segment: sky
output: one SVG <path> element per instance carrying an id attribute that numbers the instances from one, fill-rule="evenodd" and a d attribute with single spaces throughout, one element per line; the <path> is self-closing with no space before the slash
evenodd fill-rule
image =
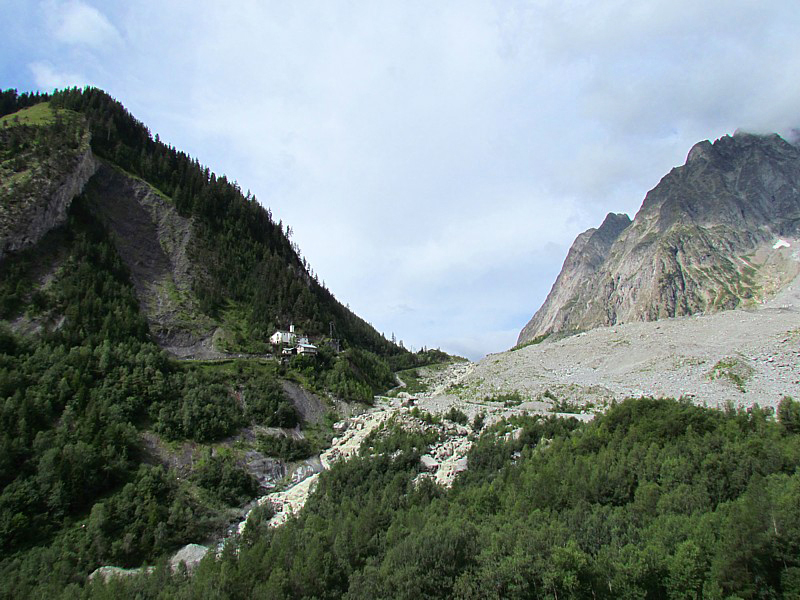
<path id="1" fill-rule="evenodd" d="M 0 88 L 47 91 L 72 85 L 100 87 L 120 101 L 156 135 L 251 192 L 293 231 L 292 237 L 316 273 L 338 299 L 390 338 L 393 334 L 409 348 L 434 347 L 474 359 L 513 347 L 520 330 L 543 302 L 577 233 L 599 225 L 608 212 L 635 214 L 646 195 L 670 169 L 683 163 L 692 144 L 742 130 L 786 134 L 800 125 L 800 16 L 795 0 L 591 0 L 442 0 L 282 1 L 137 0 L 0 0 Z"/>

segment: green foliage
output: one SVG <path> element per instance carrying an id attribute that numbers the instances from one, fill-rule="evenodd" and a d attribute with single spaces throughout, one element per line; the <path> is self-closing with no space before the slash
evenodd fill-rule
<path id="1" fill-rule="evenodd" d="M 351 348 L 335 357 L 331 368 L 320 375 L 324 376 L 323 387 L 342 399 L 369 404 L 373 402 L 374 395 L 388 389 L 394 385 L 395 381 L 394 376 L 384 360 L 368 350 Z"/>
<path id="2" fill-rule="evenodd" d="M 441 417 L 437 415 L 433 414 L 421 409 L 417 406 L 414 406 L 410 412 L 409 411 L 410 416 L 421 420 L 423 423 L 431 425 L 441 425 Z"/>
<path id="3" fill-rule="evenodd" d="M 48 99 L 49 95 L 36 92 L 28 93 L 26 92 L 21 94 L 15 89 L 8 89 L 0 91 L 0 118 L 23 109 L 40 103 Z"/>
<path id="4" fill-rule="evenodd" d="M 520 417 L 488 427 L 469 454 L 469 468 L 447 492 L 425 480 L 413 484 L 424 441 L 390 427 L 371 441 L 371 456 L 340 463 L 320 477 L 318 488 L 298 518 L 241 546 L 238 553 L 208 563 L 189 581 L 173 577 L 159 592 L 197 598 L 212 589 L 224 597 L 245 598 L 270 593 L 273 597 L 360 598 L 761 598 L 795 597 L 800 591 L 800 510 L 799 439 L 762 410 L 720 412 L 669 400 L 640 399 L 623 402 L 588 424 L 551 417 Z M 123 589 L 128 596 L 147 588 L 147 579 L 125 582 Z"/>
<path id="5" fill-rule="evenodd" d="M 414 460 L 426 452 L 429 446 L 441 440 L 441 434 L 433 429 L 427 429 L 411 430 L 401 425 L 394 419 L 390 419 L 383 427 L 371 431 L 362 442 L 360 450 L 363 455 L 393 455 L 398 452 L 404 455 L 407 460 Z M 439 422 L 428 413 L 422 413 L 418 411 L 416 415 L 412 412 L 412 416 L 419 418 L 428 424 L 439 424 Z"/>
<path id="6" fill-rule="evenodd" d="M 467 415 L 457 407 L 452 406 L 448 412 L 443 415 L 444 418 L 453 422 L 463 425 L 467 424 L 469 420 Z"/>
<path id="7" fill-rule="evenodd" d="M 162 353 L 146 339 L 146 325 L 138 313 L 134 297 L 126 281 L 126 275 L 101 230 L 84 214 L 78 201 L 71 217 L 70 253 L 47 300 L 46 310 L 63 316 L 60 327 L 46 334 L 39 343 L 15 338 L 5 329 L 0 359 L 0 484 L 0 545 L 9 550 L 45 539 L 71 517 L 88 509 L 95 498 L 120 485 L 133 474 L 139 447 L 136 429 L 145 405 L 165 395 L 168 366 Z"/>
<path id="8" fill-rule="evenodd" d="M 537 345 L 541 343 L 550 337 L 550 333 L 546 333 L 535 337 L 528 341 L 514 346 L 510 351 L 516 351 L 532 345 Z"/>
<path id="9" fill-rule="evenodd" d="M 296 439 L 292 437 L 280 435 L 276 436 L 270 435 L 263 435 L 258 437 L 258 447 L 260 451 L 269 456 L 277 458 L 289 462 L 301 460 L 311 457 L 314 453 L 315 449 L 307 439 Z"/>
<path id="10" fill-rule="evenodd" d="M 12 256 L 3 261 L 0 298 L 19 293 L 23 306 L 29 295 L 39 292 L 42 298 L 35 317 L 44 324 L 39 336 L 25 339 L 14 334 L 5 323 L 0 323 L 0 583 L 0 597 L 36 595 L 31 590 L 49 589 L 58 596 L 67 584 L 83 583 L 86 574 L 101 564 L 136 566 L 188 542 L 203 539 L 222 525 L 220 505 L 253 498 L 252 481 L 225 456 L 200 462 L 197 474 L 188 481 L 159 467 L 141 465 L 144 455 L 138 429 L 149 427 L 173 439 L 215 440 L 232 433 L 248 422 L 293 426 L 298 415 L 277 384 L 274 365 L 238 364 L 176 366 L 150 341 L 147 325 L 140 313 L 127 272 L 101 226 L 89 214 L 81 197 L 73 202 L 67 228 L 46 243 L 53 246 L 53 253 L 30 252 Z M 56 255 L 61 265 L 43 291 L 31 271 Z"/>
<path id="11" fill-rule="evenodd" d="M 229 452 L 213 454 L 210 449 L 207 454 L 194 469 L 192 479 L 214 499 L 230 506 L 240 506 L 253 499 L 257 494 L 259 489 L 258 482 L 241 468 Z"/>
<path id="12" fill-rule="evenodd" d="M 0 127 L 4 127 L 22 125 L 34 125 L 36 126 L 53 124 L 56 120 L 57 115 L 47 102 L 41 102 L 32 106 L 20 110 L 14 113 L 0 117 Z M 60 116 L 63 116 L 63 110 Z"/>
<path id="13" fill-rule="evenodd" d="M 722 379 L 726 379 L 735 385 L 740 392 L 744 393 L 746 390 L 746 382 L 752 377 L 753 371 L 752 367 L 736 357 L 729 357 L 720 360 L 714 365 L 708 375 L 711 380 Z"/>
<path id="14" fill-rule="evenodd" d="M 74 112 L 61 110 L 53 111 L 47 103 L 43 102 L 13 114 L 0 118 L 0 233 L 5 234 L 9 228 L 13 230 L 21 224 L 29 223 L 43 195 L 53 192 L 53 184 L 75 169 L 81 156 L 89 147 L 88 134 L 83 119 Z"/>
<path id="15" fill-rule="evenodd" d="M 179 485 L 175 474 L 158 467 L 141 466 L 132 481 L 124 486 L 121 491 L 108 499 L 94 504 L 86 525 L 86 536 L 91 540 L 89 550 L 96 558 L 96 562 L 107 562 L 122 566 L 137 566 L 145 558 L 159 555 L 180 545 L 182 541 L 195 535 L 201 535 L 204 528 L 201 520 L 206 517 L 187 493 L 186 489 Z"/>
<path id="16" fill-rule="evenodd" d="M 485 424 L 486 415 L 484 411 L 476 414 L 473 420 L 471 425 L 473 430 L 477 432 L 481 431 Z"/>
<path id="17" fill-rule="evenodd" d="M 272 216 L 250 193 L 244 194 L 236 183 L 215 175 L 185 154 L 159 141 L 117 101 L 98 89 L 88 88 L 81 90 L 75 88 L 55 92 L 50 101 L 51 106 L 81 113 L 88 124 L 93 152 L 128 172 L 142 178 L 172 200 L 181 214 L 192 218 L 196 230 L 190 252 L 194 262 L 204 267 L 194 281 L 194 291 L 204 312 L 218 319 L 230 301 L 249 310 L 246 345 L 264 341 L 275 329 L 293 323 L 308 335 L 317 337 L 329 334 L 332 326 L 336 336 L 351 347 L 367 349 L 381 356 L 404 354 L 404 350 L 384 338 L 368 324 L 339 303 L 325 286 L 321 284 L 290 239 L 291 229 L 273 221 Z"/>
<path id="18" fill-rule="evenodd" d="M 551 411 L 556 413 L 575 414 L 581 414 L 583 410 L 582 406 L 575 402 L 565 399 L 560 399 L 548 389 L 544 392 L 543 397 L 547 398 L 552 401 Z"/>
<path id="19" fill-rule="evenodd" d="M 529 400 L 517 391 L 512 392 L 500 393 L 485 397 L 483 402 L 497 402 L 502 403 L 506 407 L 512 407 L 516 406 Z"/>
<path id="20" fill-rule="evenodd" d="M 265 369 L 230 369 L 198 365 L 189 367 L 172 375 L 169 381 L 176 393 L 151 404 L 149 410 L 156 431 L 169 439 L 192 439 L 199 442 L 215 441 L 231 435 L 244 425 L 251 423 L 279 427 L 296 427 L 301 419 L 297 410 L 284 392 L 273 372 Z"/>
<path id="21" fill-rule="evenodd" d="M 390 395 L 395 396 L 398 392 L 402 391 L 412 395 L 424 392 L 428 390 L 428 386 L 424 381 L 417 368 L 414 368 L 398 372 L 397 375 L 405 385 L 405 386 L 391 391 Z"/>
<path id="22" fill-rule="evenodd" d="M 247 525 L 241 536 L 240 542 L 243 547 L 250 547 L 260 540 L 262 540 L 270 535 L 269 522 L 275 514 L 274 508 L 271 503 L 267 502 L 256 506 L 250 511 L 247 520 Z"/>
<path id="23" fill-rule="evenodd" d="M 101 564 L 137 565 L 154 560 L 186 541 L 202 539 L 221 524 L 219 506 L 252 497 L 251 482 L 228 456 L 207 457 L 189 479 L 141 462 L 157 458 L 143 451 L 141 430 L 147 429 L 171 440 L 213 441 L 229 436 L 248 423 L 292 427 L 299 423 L 298 413 L 277 382 L 273 368 L 242 368 L 241 364 L 180 366 L 172 362 L 152 343 L 126 268 L 102 226 L 90 214 L 84 197 L 73 201 L 68 223 L 31 250 L 5 257 L 0 268 L 0 317 L 37 332 L 32 338 L 20 337 L 0 322 L 0 586 L 0 597 L 76 595 L 87 574 Z M 235 312 L 240 346 L 258 347 L 275 328 L 293 322 L 309 335 L 334 334 L 347 350 L 337 356 L 325 348 L 313 364 L 298 362 L 289 373 L 350 400 L 371 401 L 373 394 L 394 384 L 385 357 L 405 353 L 340 304 L 316 278 L 289 238 L 290 232 L 252 197 L 226 178 L 213 175 L 196 161 L 156 139 L 119 104 L 101 91 L 90 89 L 57 92 L 51 96 L 0 92 L 0 168 L 1 222 L 14 222 L 50 183 L 72 168 L 91 140 L 91 150 L 114 167 L 140 177 L 161 191 L 195 226 L 190 258 L 202 266 L 193 292 L 208 315 Z"/>
<path id="24" fill-rule="evenodd" d="M 393 355 L 387 358 L 391 370 L 396 371 L 401 371 L 431 365 L 436 365 L 449 363 L 455 361 L 465 361 L 466 359 L 459 357 L 450 355 L 438 349 L 422 349 L 415 353 L 407 352 Z"/>
<path id="25" fill-rule="evenodd" d="M 781 401 L 778 407 L 777 416 L 781 425 L 786 432 L 790 434 L 796 434 L 800 433 L 800 403 L 796 402 L 790 397 L 786 396 Z"/>
<path id="26" fill-rule="evenodd" d="M 369 404 L 373 402 L 374 395 L 385 391 L 395 385 L 395 379 L 385 360 L 381 357 L 367 350 L 352 348 L 335 355 L 330 348 L 322 346 L 316 356 L 297 355 L 292 357 L 285 374 L 322 394 L 329 392 L 345 400 Z"/>
<path id="27" fill-rule="evenodd" d="M 191 372 L 182 377 L 178 375 L 174 378 L 179 393 L 164 400 L 151 405 L 150 411 L 155 420 L 155 430 L 169 439 L 193 439 L 199 442 L 206 442 L 216 440 L 232 434 L 245 423 L 243 411 L 227 386 L 207 374 Z"/>
<path id="28" fill-rule="evenodd" d="M 262 424 L 266 426 L 292 428 L 297 426 L 300 422 L 300 416 L 295 406 L 287 396 L 276 378 L 259 378 L 250 380 L 245 386 L 242 394 L 245 400 L 245 417 L 247 421 Z"/>

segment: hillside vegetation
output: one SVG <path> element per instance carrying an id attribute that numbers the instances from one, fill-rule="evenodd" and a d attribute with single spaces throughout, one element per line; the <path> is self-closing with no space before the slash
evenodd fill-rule
<path id="1" fill-rule="evenodd" d="M 54 93 L 50 105 L 75 111 L 85 116 L 91 133 L 93 151 L 124 170 L 142 178 L 170 198 L 181 215 L 192 218 L 195 229 L 191 251 L 193 262 L 199 266 L 194 288 L 202 310 L 215 317 L 232 302 L 246 309 L 246 335 L 252 340 L 264 340 L 278 327 L 286 328 L 291 322 L 310 336 L 329 334 L 331 322 L 336 334 L 348 344 L 384 355 L 402 352 L 365 322 L 340 304 L 310 271 L 309 267 L 289 238 L 289 227 L 273 221 L 270 211 L 262 207 L 252 195 L 243 193 L 237 184 L 214 174 L 186 155 L 152 137 L 148 129 L 129 114 L 120 103 L 97 89 L 72 90 Z"/>
<path id="2" fill-rule="evenodd" d="M 324 473 L 304 512 L 279 529 L 253 529 L 237 547 L 230 545 L 218 560 L 206 559 L 191 579 L 161 569 L 151 576 L 91 586 L 88 597 L 233 598 L 707 598 L 790 598 L 800 593 L 800 475 L 800 406 L 787 398 L 780 406 L 777 422 L 768 411 L 718 411 L 671 400 L 637 399 L 623 402 L 588 424 L 551 417 L 518 417 L 487 428 L 469 454 L 469 468 L 449 491 L 425 481 L 414 483 L 420 471 L 419 457 L 431 440 L 399 429 L 366 440 L 360 456 Z"/>
<path id="3" fill-rule="evenodd" d="M 97 89 L 59 91 L 49 96 L 0 93 L 0 188 L 4 193 L 0 215 L 10 239 L 25 239 L 0 259 L 0 597 L 57 596 L 71 585 L 83 586 L 89 573 L 104 563 L 130 567 L 157 561 L 184 544 L 217 538 L 240 514 L 241 506 L 259 494 L 259 485 L 245 468 L 244 453 L 257 450 L 276 461 L 303 458 L 329 443 L 334 414 L 326 415 L 312 435 L 287 451 L 285 444 L 241 436 L 244 429 L 307 427 L 280 379 L 292 379 L 325 398 L 364 403 L 396 383 L 387 360 L 407 354 L 338 302 L 316 278 L 289 239 L 288 230 L 252 197 L 187 156 L 159 142 L 117 102 Z M 287 363 L 235 357 L 223 363 L 177 362 L 155 343 L 149 314 L 144 311 L 121 240 L 97 205 L 116 202 L 114 196 L 103 196 L 96 177 L 110 173 L 168 204 L 191 226 L 191 242 L 187 248 L 192 300 L 198 318 L 221 324 L 234 313 L 238 331 L 230 349 L 264 351 L 273 329 L 295 323 L 304 333 L 322 339 L 332 331 L 343 347 L 338 354 L 323 344 L 316 359 L 296 357 Z M 101 163 L 98 171 L 87 169 L 84 193 L 74 184 L 76 197 L 62 195 L 63 221 L 39 219 L 33 238 L 19 215 L 41 214 L 57 179 L 74 168 L 79 155 Z M 191 464 L 176 467 L 174 457 L 189 448 Z"/>

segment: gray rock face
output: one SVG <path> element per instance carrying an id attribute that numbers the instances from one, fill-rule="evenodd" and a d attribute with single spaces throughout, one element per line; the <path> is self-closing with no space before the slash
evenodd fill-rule
<path id="1" fill-rule="evenodd" d="M 192 224 L 190 220 L 180 216 L 172 203 L 147 183 L 103 164 L 86 187 L 86 196 L 93 211 L 108 227 L 120 256 L 127 266 L 142 309 L 149 322 L 152 334 L 159 344 L 180 357 L 188 354 L 213 356 L 213 335 L 216 327 L 212 321 L 203 315 L 191 290 L 194 276 L 202 272 L 202 266 L 191 263 L 188 250 L 192 240 Z"/>
<path id="2" fill-rule="evenodd" d="M 565 328 L 574 303 L 581 295 L 581 286 L 596 276 L 606 260 L 613 244 L 624 230 L 630 225 L 631 221 L 628 215 L 609 213 L 600 228 L 588 230 L 577 237 L 568 254 L 563 267 L 543 306 L 521 332 L 519 339 L 521 344 L 540 335 Z"/>
<path id="3" fill-rule="evenodd" d="M 208 552 L 208 547 L 196 544 L 187 544 L 173 555 L 169 561 L 169 565 L 172 572 L 178 571 L 181 567 L 181 565 L 185 565 L 187 573 L 191 573 L 205 556 Z M 98 578 L 107 583 L 115 578 L 135 576 L 154 572 L 154 567 L 144 567 L 129 569 L 113 566 L 102 566 L 93 571 L 88 577 L 88 582 Z"/>
<path id="4" fill-rule="evenodd" d="M 19 207 L 19 212 L 0 228 L 0 261 L 7 253 L 25 249 L 34 245 L 39 241 L 51 230 L 65 223 L 68 210 L 73 199 L 81 193 L 89 179 L 93 176 L 98 167 L 98 162 L 93 155 L 87 142 L 83 151 L 77 156 L 73 168 L 56 181 L 49 182 L 36 202 L 31 202 Z"/>
<path id="5" fill-rule="evenodd" d="M 784 269 L 767 251 L 775 239 L 800 235 L 800 149 L 776 135 L 764 136 L 740 133 L 711 142 L 698 142 L 689 153 L 685 165 L 671 170 L 649 194 L 629 227 L 619 215 L 610 215 L 598 230 L 590 230 L 578 236 L 546 301 L 518 336 L 520 345 L 548 333 L 573 332 L 631 321 L 645 321 L 726 309 L 762 301 L 795 276 L 794 267 Z"/>
<path id="6" fill-rule="evenodd" d="M 174 572 L 179 568 L 181 564 L 186 564 L 187 571 L 191 572 L 207 554 L 209 549 L 208 547 L 196 544 L 188 544 L 179 550 L 176 554 L 171 557 L 169 562 L 171 570 Z"/>

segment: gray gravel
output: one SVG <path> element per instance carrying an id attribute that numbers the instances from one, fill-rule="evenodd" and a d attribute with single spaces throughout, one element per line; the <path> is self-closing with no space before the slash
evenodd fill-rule
<path id="1" fill-rule="evenodd" d="M 458 379 L 455 392 L 461 401 L 474 402 L 486 397 L 516 391 L 538 403 L 552 404 L 552 397 L 561 400 L 594 405 L 594 410 L 601 409 L 610 401 L 639 396 L 688 397 L 695 403 L 717 407 L 730 403 L 736 406 L 776 406 L 785 395 L 800 399 L 800 277 L 773 299 L 755 310 L 735 310 L 715 314 L 627 324 L 597 329 L 556 341 L 548 341 L 517 350 L 487 356 Z"/>

